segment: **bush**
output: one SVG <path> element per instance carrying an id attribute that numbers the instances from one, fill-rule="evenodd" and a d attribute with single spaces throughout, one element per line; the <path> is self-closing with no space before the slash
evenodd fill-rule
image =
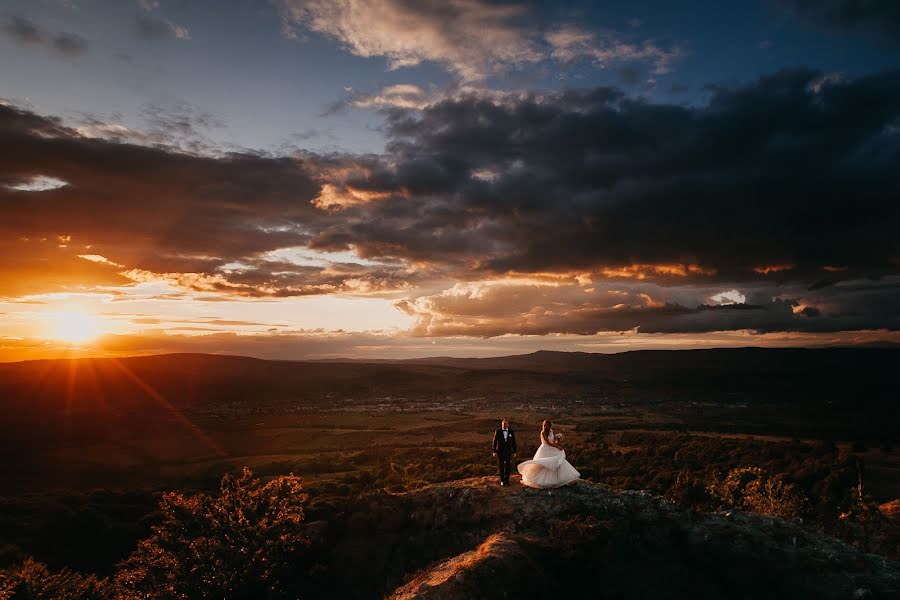
<path id="1" fill-rule="evenodd" d="M 682 470 L 678 475 L 676 480 L 666 493 L 666 498 L 671 501 L 684 507 L 694 510 L 700 509 L 706 504 L 709 499 L 709 494 L 707 489 L 703 482 L 690 474 L 688 470 Z"/>
<path id="2" fill-rule="evenodd" d="M 28 558 L 19 565 L 0 573 L 0 598 L 12 598 L 16 600 L 101 600 L 114 598 L 107 579 L 98 579 L 95 575 L 85 576 L 69 569 L 52 572 L 43 564 Z"/>
<path id="3" fill-rule="evenodd" d="M 121 564 L 116 580 L 122 596 L 128 598 L 262 598 L 297 597 L 304 573 L 308 573 L 309 541 L 303 529 L 305 495 L 301 490 L 299 478 L 293 475 L 278 477 L 263 485 L 246 466 L 240 476 L 224 475 L 217 497 L 201 494 L 188 496 L 175 492 L 165 493 L 160 504 L 163 522 L 153 527 L 153 536 L 140 542 L 135 552 Z"/>
<path id="4" fill-rule="evenodd" d="M 758 466 L 733 468 L 723 480 L 716 478 L 706 487 L 710 496 L 718 500 L 725 506 L 788 519 L 792 519 L 803 516 L 806 512 L 808 503 L 804 495 L 798 490 L 796 485 L 785 483 L 781 477 L 769 475 Z"/>

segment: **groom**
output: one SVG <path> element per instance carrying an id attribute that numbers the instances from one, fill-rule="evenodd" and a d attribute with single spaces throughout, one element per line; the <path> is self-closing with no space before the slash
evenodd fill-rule
<path id="1" fill-rule="evenodd" d="M 500 476 L 500 485 L 504 486 L 509 484 L 510 470 L 510 459 L 517 457 L 517 446 L 514 432 L 509 427 L 509 422 L 507 418 L 504 418 L 501 423 L 501 428 L 496 430 L 493 440 L 492 448 L 493 456 L 498 457 Z"/>

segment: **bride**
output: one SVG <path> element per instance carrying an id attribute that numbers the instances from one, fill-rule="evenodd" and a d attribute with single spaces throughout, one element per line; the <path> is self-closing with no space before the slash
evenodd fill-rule
<path id="1" fill-rule="evenodd" d="M 554 435 L 551 421 L 544 419 L 540 435 L 541 443 L 532 460 L 525 461 L 516 466 L 522 477 L 522 483 L 527 486 L 535 488 L 550 488 L 559 487 L 570 483 L 580 478 L 580 474 L 565 458 L 565 452 L 559 442 L 563 437 Z"/>

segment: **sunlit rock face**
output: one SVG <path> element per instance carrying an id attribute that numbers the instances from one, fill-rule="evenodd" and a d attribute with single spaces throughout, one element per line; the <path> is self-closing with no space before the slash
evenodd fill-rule
<path id="1" fill-rule="evenodd" d="M 333 583 L 345 597 L 436 598 L 544 598 L 548 594 L 591 592 L 593 598 L 893 598 L 900 583 L 900 564 L 862 553 L 843 543 L 780 519 L 738 512 L 708 514 L 687 512 L 660 498 L 641 492 L 617 492 L 603 485 L 583 481 L 557 490 L 534 490 L 517 484 L 501 489 L 492 478 L 475 478 L 427 487 L 404 494 L 381 493 L 361 498 L 344 512 L 344 518 L 329 523 L 330 564 L 346 566 Z"/>

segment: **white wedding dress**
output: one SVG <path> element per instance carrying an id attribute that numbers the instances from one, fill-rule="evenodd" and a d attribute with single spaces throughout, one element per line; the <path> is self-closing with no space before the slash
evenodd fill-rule
<path id="1" fill-rule="evenodd" d="M 516 466 L 522 477 L 522 483 L 527 486 L 535 488 L 554 488 L 568 484 L 580 478 L 580 474 L 565 458 L 565 451 L 548 444 L 541 438 L 541 443 L 532 460 L 525 461 Z M 552 442 L 555 437 L 551 428 L 548 437 Z"/>

